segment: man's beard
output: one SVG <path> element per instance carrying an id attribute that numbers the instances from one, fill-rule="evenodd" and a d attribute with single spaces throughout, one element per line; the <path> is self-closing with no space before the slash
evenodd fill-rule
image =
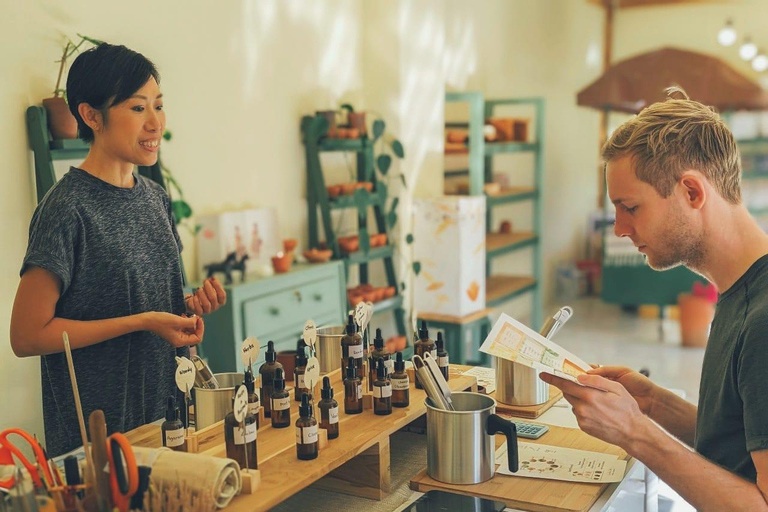
<path id="1" fill-rule="evenodd" d="M 677 207 L 673 207 L 670 213 L 670 219 L 663 231 L 657 238 L 658 242 L 654 244 L 655 249 L 650 254 L 646 253 L 646 261 L 652 269 L 659 271 L 668 270 L 683 265 L 692 270 L 698 269 L 704 259 L 705 250 L 702 236 L 697 234 L 683 221 L 683 217 Z"/>

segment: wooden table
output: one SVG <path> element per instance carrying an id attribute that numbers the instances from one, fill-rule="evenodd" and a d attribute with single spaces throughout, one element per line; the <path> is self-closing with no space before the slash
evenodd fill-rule
<path id="1" fill-rule="evenodd" d="M 337 378 L 333 384 L 335 397 L 340 403 L 340 436 L 321 450 L 317 459 L 310 461 L 297 460 L 294 427 L 273 430 L 270 424 L 262 424 L 258 432 L 257 444 L 261 484 L 253 494 L 237 496 L 225 510 L 232 512 L 251 512 L 266 511 L 307 486 L 314 483 L 330 490 L 379 500 L 389 492 L 390 481 L 389 464 L 389 436 L 393 433 L 425 414 L 425 391 L 416 389 L 411 381 L 410 406 L 406 408 L 394 408 L 390 416 L 376 416 L 371 409 L 356 415 L 343 414 L 343 385 Z M 135 446 L 159 447 L 161 438 L 158 425 L 146 425 L 126 434 Z M 476 381 L 474 377 L 460 375 L 459 369 L 453 367 L 449 384 L 452 390 L 476 390 Z M 203 444 L 201 454 L 225 457 L 225 447 L 217 440 L 209 447 Z M 292 402 L 292 422 L 298 418 L 298 402 Z"/>

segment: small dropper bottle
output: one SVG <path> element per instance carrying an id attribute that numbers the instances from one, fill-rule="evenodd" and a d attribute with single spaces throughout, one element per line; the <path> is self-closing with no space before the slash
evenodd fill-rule
<path id="1" fill-rule="evenodd" d="M 253 374 L 249 368 L 246 367 L 244 377 L 244 384 L 247 390 L 248 406 L 248 412 L 254 415 L 256 419 L 256 427 L 258 430 L 260 423 L 259 417 L 260 415 L 260 402 L 258 394 L 255 391 L 255 384 Z"/>
<path id="2" fill-rule="evenodd" d="M 246 414 L 242 425 L 235 419 L 234 412 L 230 411 L 224 418 L 225 443 L 227 458 L 237 461 L 241 468 L 258 469 L 257 448 L 257 435 L 256 418 L 246 409 Z M 234 395 L 231 402 L 234 410 Z"/>
<path id="3" fill-rule="evenodd" d="M 187 452 L 187 442 L 185 436 L 185 431 L 184 426 L 180 419 L 180 412 L 175 403 L 175 397 L 169 396 L 167 400 L 166 419 L 161 426 L 163 446 L 168 447 L 176 451 Z"/>
<path id="4" fill-rule="evenodd" d="M 310 390 L 305 386 L 304 379 L 308 359 L 306 353 L 307 346 L 302 338 L 297 343 L 297 350 L 295 358 L 294 381 L 295 387 L 294 389 L 295 401 L 301 401 L 301 396 L 306 393 L 310 393 Z"/>
<path id="5" fill-rule="evenodd" d="M 313 408 L 310 402 L 310 394 L 303 394 L 299 408 L 299 417 L 295 423 L 296 431 L 297 458 L 301 460 L 311 460 L 317 458 L 318 454 L 318 425 L 317 421 L 313 416 Z"/>
<path id="6" fill-rule="evenodd" d="M 285 428 L 290 426 L 290 408 L 291 404 L 290 395 L 285 389 L 285 382 L 283 369 L 278 367 L 275 371 L 273 383 L 274 390 L 271 396 L 271 407 L 272 411 L 271 418 L 273 428 Z"/>
<path id="7" fill-rule="evenodd" d="M 405 370 L 405 363 L 401 352 L 397 352 L 396 359 L 394 365 L 394 372 L 390 377 L 390 381 L 392 385 L 392 407 L 409 407 L 409 397 L 410 383 L 408 375 Z"/>
<path id="8" fill-rule="evenodd" d="M 347 363 L 349 358 L 353 358 L 357 368 L 357 373 L 362 380 L 363 374 L 363 366 L 364 348 L 362 336 L 357 331 L 357 326 L 355 323 L 353 315 L 348 315 L 348 323 L 346 327 L 346 334 L 341 338 L 342 352 L 342 357 L 341 364 L 343 368 Z"/>
<path id="9" fill-rule="evenodd" d="M 329 377 L 325 376 L 323 379 L 323 386 L 321 390 L 321 395 L 322 399 L 318 405 L 320 412 L 320 428 L 327 430 L 328 439 L 336 439 L 339 435 L 339 409 L 338 402 L 333 398 L 334 391 L 330 383 Z"/>
<path id="10" fill-rule="evenodd" d="M 392 413 L 392 386 L 387 376 L 386 367 L 383 358 L 378 358 L 376 364 L 376 379 L 373 385 L 373 406 L 375 415 L 388 415 Z"/>
<path id="11" fill-rule="evenodd" d="M 369 383 L 368 387 L 369 391 L 373 391 L 373 383 L 376 379 L 377 374 L 376 371 L 376 363 L 377 359 L 382 358 L 384 361 L 387 372 L 389 374 L 391 355 L 384 347 L 384 340 L 382 336 L 381 329 L 377 327 L 376 331 L 376 335 L 374 339 L 374 347 L 370 352 L 368 359 L 369 373 Z"/>
<path id="12" fill-rule="evenodd" d="M 265 354 L 265 363 L 260 367 L 259 372 L 261 376 L 261 395 L 263 403 L 265 417 L 269 418 L 271 414 L 271 398 L 273 390 L 273 381 L 276 369 L 282 369 L 282 365 L 276 361 L 276 354 L 273 341 L 269 341 L 267 350 Z"/>
<path id="13" fill-rule="evenodd" d="M 426 321 L 422 320 L 420 329 L 419 330 L 419 340 L 414 345 L 414 350 L 415 354 L 423 358 L 425 353 L 430 352 L 432 357 L 437 358 L 435 342 L 429 338 L 429 332 L 427 326 Z M 423 389 L 417 378 L 416 381 L 416 389 Z"/>
<path id="14" fill-rule="evenodd" d="M 345 394 L 344 401 L 346 414 L 358 414 L 363 411 L 362 390 L 362 382 L 358 375 L 356 363 L 354 358 L 350 357 L 348 363 L 346 370 L 346 377 L 344 380 Z"/>
<path id="15" fill-rule="evenodd" d="M 448 352 L 444 349 L 444 342 L 442 332 L 438 332 L 436 342 L 437 358 L 436 362 L 442 374 L 447 382 L 449 378 L 449 356 Z"/>

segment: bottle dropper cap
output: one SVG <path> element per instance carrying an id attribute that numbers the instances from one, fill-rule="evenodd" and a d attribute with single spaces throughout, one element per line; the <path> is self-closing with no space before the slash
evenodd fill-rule
<path id="1" fill-rule="evenodd" d="M 276 361 L 276 353 L 274 349 L 274 342 L 272 341 L 268 341 L 268 347 L 265 355 L 265 359 L 267 363 L 272 363 Z"/>
<path id="2" fill-rule="evenodd" d="M 422 320 L 421 324 L 421 328 L 419 330 L 419 338 L 423 340 L 425 339 L 429 339 L 429 333 L 427 327 L 426 321 Z"/>
<path id="3" fill-rule="evenodd" d="M 377 327 L 376 331 L 376 335 L 374 339 L 374 347 L 379 350 L 383 349 L 384 345 L 384 340 L 382 336 L 381 329 Z"/>
<path id="4" fill-rule="evenodd" d="M 346 334 L 348 335 L 352 335 L 356 333 L 357 329 L 357 327 L 355 323 L 353 315 L 348 315 L 348 323 L 346 326 Z"/>
<path id="5" fill-rule="evenodd" d="M 173 396 L 169 396 L 167 400 L 167 404 L 166 415 L 165 417 L 166 421 L 172 421 L 177 420 L 179 416 L 179 412 L 176 406 L 175 399 Z"/>
<path id="6" fill-rule="evenodd" d="M 281 391 L 285 389 L 285 383 L 284 372 L 282 368 L 277 368 L 275 371 L 273 381 L 273 387 L 275 391 Z"/>
<path id="7" fill-rule="evenodd" d="M 404 371 L 405 367 L 405 363 L 403 359 L 403 356 L 401 352 L 397 352 L 396 356 L 396 360 L 394 365 L 395 371 L 400 372 Z"/>
<path id="8" fill-rule="evenodd" d="M 321 396 L 323 400 L 328 400 L 332 399 L 334 395 L 334 391 L 331 386 L 329 377 L 325 376 L 323 379 L 323 386 L 321 389 Z"/>
<path id="9" fill-rule="evenodd" d="M 310 402 L 310 395 L 304 393 L 301 398 L 301 403 L 299 407 L 299 411 L 300 417 L 305 418 L 311 418 L 313 415 L 313 408 Z"/>
<path id="10" fill-rule="evenodd" d="M 377 380 L 385 380 L 387 375 L 387 372 L 385 364 L 383 358 L 379 357 L 377 360 L 376 364 Z"/>
<path id="11" fill-rule="evenodd" d="M 444 347 L 444 342 L 442 334 L 442 332 L 438 332 L 436 342 L 436 346 L 438 351 L 442 351 Z"/>
<path id="12" fill-rule="evenodd" d="M 296 366 L 306 366 L 308 360 L 306 352 L 307 347 L 303 339 L 299 339 L 297 343 L 297 351 L 295 359 Z"/>
<path id="13" fill-rule="evenodd" d="M 244 374 L 244 380 L 243 382 L 249 394 L 254 394 L 254 378 L 252 373 L 250 369 L 246 367 Z"/>
<path id="14" fill-rule="evenodd" d="M 350 357 L 349 359 L 348 357 L 348 366 L 346 372 L 346 377 L 352 379 L 357 378 L 357 366 L 356 366 L 354 358 Z"/>

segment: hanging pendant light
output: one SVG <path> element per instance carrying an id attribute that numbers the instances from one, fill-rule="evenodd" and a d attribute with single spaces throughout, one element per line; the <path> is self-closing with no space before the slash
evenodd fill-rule
<path id="1" fill-rule="evenodd" d="M 744 40 L 744 41 L 739 50 L 740 57 L 745 61 L 749 61 L 753 59 L 757 56 L 758 50 L 756 44 L 751 41 L 751 38 L 747 37 Z"/>
<path id="2" fill-rule="evenodd" d="M 725 26 L 719 31 L 718 36 L 718 42 L 723 46 L 727 47 L 731 46 L 735 43 L 737 39 L 737 35 L 736 31 L 733 26 L 732 20 L 730 19 L 726 21 Z"/>
<path id="3" fill-rule="evenodd" d="M 752 68 L 758 72 L 762 72 L 768 70 L 768 58 L 764 51 L 760 50 L 758 55 L 752 60 Z"/>

